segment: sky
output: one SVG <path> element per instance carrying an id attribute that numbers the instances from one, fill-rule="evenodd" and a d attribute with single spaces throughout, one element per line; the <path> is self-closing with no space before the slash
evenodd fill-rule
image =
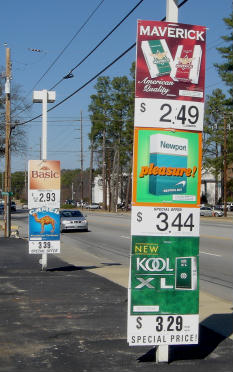
<path id="1" fill-rule="evenodd" d="M 59 83 L 54 89 L 56 93 L 56 102 L 47 104 L 49 109 L 70 95 L 110 63 L 136 41 L 137 20 L 161 20 L 166 14 L 166 0 L 144 0 L 119 28 L 82 64 L 73 71 L 74 78 L 69 79 L 63 79 L 126 15 L 140 0 L 88 0 L 84 1 L 74 0 L 41 0 L 36 2 L 29 0 L 15 0 L 1 4 L 0 43 L 0 66 L 5 66 L 5 42 L 10 49 L 12 65 L 12 84 L 19 85 L 21 94 L 31 107 L 29 112 L 23 111 L 19 117 L 21 123 L 41 114 L 42 106 L 37 103 L 32 104 L 32 90 L 51 90 L 55 84 Z M 95 93 L 95 80 L 58 107 L 48 112 L 48 160 L 61 160 L 61 169 L 71 169 L 80 168 L 80 118 L 82 114 L 83 126 L 84 168 L 89 167 L 89 148 L 88 135 L 91 125 L 89 118 L 88 106 L 90 102 L 90 96 Z M 227 31 L 223 18 L 229 16 L 232 10 L 232 0 L 189 0 L 179 10 L 178 21 L 182 23 L 206 26 L 207 30 L 206 94 L 210 94 L 214 89 L 219 88 L 226 92 L 226 88 L 212 64 L 216 63 L 222 63 L 221 55 L 215 49 L 223 44 L 221 36 L 226 35 Z M 12 156 L 12 172 L 26 170 L 28 159 L 40 159 L 41 118 L 24 125 L 27 143 L 24 156 Z M 132 63 L 135 59 L 136 50 L 135 47 L 102 75 L 111 77 L 128 75 Z M 3 158 L 0 162 L 0 171 L 5 167 Z"/>

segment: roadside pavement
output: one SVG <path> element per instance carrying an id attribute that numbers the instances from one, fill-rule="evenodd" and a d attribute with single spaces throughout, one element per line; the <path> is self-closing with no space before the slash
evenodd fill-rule
<path id="1" fill-rule="evenodd" d="M 130 372 L 141 371 L 149 372 L 154 368 L 159 371 L 192 372 L 197 371 L 228 372 L 232 371 L 232 351 L 233 341 L 225 335 L 221 335 L 200 324 L 200 345 L 178 346 L 170 346 L 170 364 L 155 364 L 154 359 L 154 349 L 149 347 L 129 347 L 126 340 L 127 308 L 127 289 L 105 278 L 90 271 L 96 266 L 70 265 L 53 255 L 49 255 L 49 266 L 46 272 L 40 271 L 39 256 L 35 255 L 29 255 L 27 241 L 22 239 L 7 238 L 0 238 L 0 341 L 0 371 L 13 372 L 17 371 L 32 372 L 40 371 L 63 372 L 109 372 Z M 231 314 L 215 314 L 213 308 L 212 322 L 221 322 L 224 317 L 228 318 Z"/>

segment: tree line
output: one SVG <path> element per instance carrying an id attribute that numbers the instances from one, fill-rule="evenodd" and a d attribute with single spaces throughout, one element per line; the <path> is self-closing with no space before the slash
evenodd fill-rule
<path id="1" fill-rule="evenodd" d="M 223 61 L 221 64 L 215 64 L 218 73 L 222 80 L 229 89 L 226 95 L 220 88 L 213 90 L 212 94 L 207 96 L 205 106 L 205 113 L 203 139 L 203 169 L 214 174 L 215 182 L 215 203 L 223 202 L 223 197 L 220 198 L 218 191 L 218 183 L 221 182 L 221 195 L 224 196 L 224 161 L 226 161 L 227 175 L 227 194 L 226 196 L 229 201 L 233 201 L 233 52 L 232 48 L 233 42 L 233 13 L 228 17 L 223 19 L 229 31 L 228 35 L 222 36 L 224 46 L 217 48 Z"/>
<path id="2" fill-rule="evenodd" d="M 119 200 L 124 201 L 127 206 L 131 199 L 131 180 L 132 166 L 133 144 L 133 126 L 134 104 L 134 76 L 135 64 L 133 63 L 131 67 L 130 74 L 131 78 L 125 76 L 110 78 L 106 76 L 99 77 L 95 86 L 96 93 L 91 96 L 91 102 L 89 106 L 90 117 L 92 125 L 89 135 L 90 144 L 90 174 L 93 167 L 93 159 L 96 159 L 98 169 L 101 176 L 101 181 L 103 192 L 103 209 L 107 209 L 107 205 L 110 210 L 115 211 Z M 89 178 L 92 179 L 92 173 Z"/>
<path id="3" fill-rule="evenodd" d="M 93 179 L 97 174 L 100 178 L 99 183 L 102 187 L 103 193 L 103 208 L 115 211 L 119 200 L 127 206 L 131 201 L 131 183 L 133 148 L 134 109 L 135 63 L 133 63 L 127 76 L 120 76 L 112 78 L 105 76 L 99 77 L 94 87 L 95 92 L 90 98 L 89 110 L 91 123 L 91 129 L 89 134 L 90 148 L 90 164 L 81 177 L 81 169 L 69 170 L 62 170 L 62 199 L 71 198 L 70 193 L 72 182 L 76 193 L 74 199 L 81 200 L 80 179 L 83 178 L 83 194 L 84 200 L 92 202 Z M 221 56 L 222 63 L 214 65 L 223 82 L 229 89 L 227 93 L 218 88 L 213 90 L 212 94 L 207 96 L 205 102 L 205 112 L 203 138 L 203 170 L 214 174 L 216 187 L 215 202 L 219 201 L 217 182 L 222 181 L 222 196 L 223 194 L 223 185 L 224 159 L 226 159 L 228 171 L 233 168 L 233 126 L 232 122 L 233 96 L 233 55 L 232 51 L 233 37 L 232 27 L 233 23 L 233 12 L 224 21 L 229 31 L 226 36 L 222 36 L 223 46 L 217 49 Z M 25 133 L 22 127 L 16 127 L 12 133 L 11 148 L 12 152 L 20 152 L 25 145 Z M 16 172 L 12 176 L 12 187 L 17 196 L 25 197 L 25 172 Z M 3 87 L 0 83 L 0 157 L 4 157 L 4 98 Z M 17 118 L 17 110 L 23 110 L 26 106 L 24 101 L 21 97 L 20 88 L 16 86 L 12 97 L 15 109 L 13 117 Z M 232 177 L 228 180 L 227 195 L 229 199 L 233 199 L 233 182 Z"/>

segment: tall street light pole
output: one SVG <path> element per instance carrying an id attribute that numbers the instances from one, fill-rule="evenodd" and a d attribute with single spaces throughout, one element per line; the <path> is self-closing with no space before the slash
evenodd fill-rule
<path id="1" fill-rule="evenodd" d="M 5 237 L 10 237 L 11 233 L 11 198 L 10 194 L 11 182 L 11 178 L 10 155 L 10 144 L 11 126 L 10 128 L 11 122 L 11 104 L 10 87 L 11 71 L 10 52 L 10 48 L 6 48 L 6 71 L 5 94 L 5 122 L 6 126 L 5 133 L 5 190 L 4 197 L 5 201 L 4 208 L 5 232 Z"/>
<path id="2" fill-rule="evenodd" d="M 47 103 L 53 103 L 55 100 L 56 96 L 55 91 L 51 91 L 43 90 L 41 91 L 34 91 L 33 94 L 33 103 L 42 103 L 42 147 L 41 156 L 42 160 L 47 160 Z M 42 266 L 42 270 L 46 270 L 47 268 L 47 253 L 42 253 L 42 258 L 40 262 Z"/>

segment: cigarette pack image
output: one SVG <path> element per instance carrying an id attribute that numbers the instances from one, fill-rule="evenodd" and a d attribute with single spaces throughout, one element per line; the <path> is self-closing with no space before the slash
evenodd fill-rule
<path id="1" fill-rule="evenodd" d="M 176 52 L 175 58 L 172 64 L 172 67 L 170 75 L 173 80 L 178 81 L 186 82 L 196 84 L 198 84 L 199 80 L 200 66 L 201 66 L 202 50 L 200 45 L 189 46 L 187 47 L 183 45 L 179 45 Z"/>
<path id="2" fill-rule="evenodd" d="M 186 193 L 187 183 L 187 177 L 184 171 L 181 175 L 182 168 L 187 168 L 188 144 L 188 140 L 184 138 L 161 134 L 155 134 L 150 136 L 150 167 L 156 171 L 156 172 L 151 171 L 149 178 L 149 193 L 156 195 L 161 195 L 182 194 Z"/>
<path id="3" fill-rule="evenodd" d="M 197 288 L 197 258 L 195 257 L 177 257 L 176 260 L 176 283 L 175 287 L 176 289 L 185 290 L 196 290 Z"/>
<path id="4" fill-rule="evenodd" d="M 141 48 L 143 52 L 144 56 L 151 78 L 154 78 L 159 76 L 168 75 L 170 74 L 171 70 L 172 57 L 169 49 L 167 45 L 166 40 L 160 39 L 162 40 L 149 40 L 145 41 L 145 40 L 141 42 Z"/>

